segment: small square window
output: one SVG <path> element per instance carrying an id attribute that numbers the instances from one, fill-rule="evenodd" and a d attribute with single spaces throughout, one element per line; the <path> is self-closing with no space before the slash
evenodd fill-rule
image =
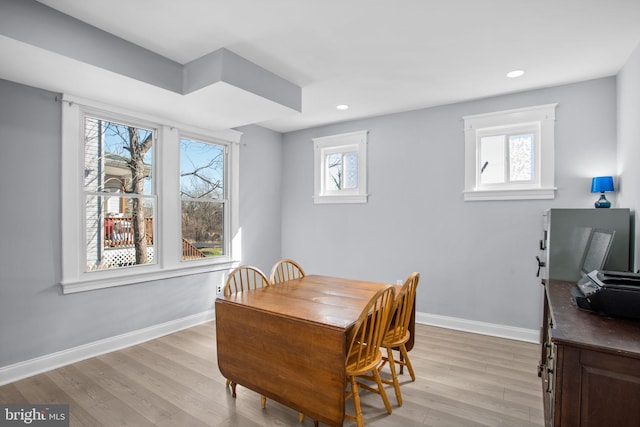
<path id="1" fill-rule="evenodd" d="M 348 133 L 313 139 L 314 143 L 315 167 L 315 186 L 314 203 L 366 203 L 367 199 L 366 186 L 366 156 L 367 130 L 358 132 Z"/>
<path id="2" fill-rule="evenodd" d="M 338 192 L 343 190 L 354 189 L 358 187 L 358 152 L 339 152 L 326 155 L 326 162 L 324 166 L 326 182 L 325 185 L 327 192 Z"/>
<path id="3" fill-rule="evenodd" d="M 538 184 L 539 175 L 536 171 L 536 164 L 535 159 L 538 157 L 535 152 L 536 148 L 537 132 L 533 129 L 532 132 L 524 133 L 520 132 L 509 134 L 503 132 L 479 137 L 478 143 L 479 159 L 479 187 L 488 189 L 497 185 L 504 187 L 509 186 L 513 187 L 527 184 L 534 185 Z"/>
<path id="4" fill-rule="evenodd" d="M 465 125 L 465 200 L 551 199 L 555 197 L 554 176 L 554 138 L 555 104 L 464 117 Z"/>

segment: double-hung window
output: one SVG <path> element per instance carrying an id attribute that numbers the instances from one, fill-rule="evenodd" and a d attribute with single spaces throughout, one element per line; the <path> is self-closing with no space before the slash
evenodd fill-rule
<path id="1" fill-rule="evenodd" d="M 196 137 L 180 136 L 180 184 L 181 206 L 181 227 L 183 251 L 181 256 L 183 260 L 192 260 L 208 257 L 224 256 L 228 248 L 226 244 L 226 238 L 228 202 L 226 189 L 227 151 L 226 145 Z"/>
<path id="2" fill-rule="evenodd" d="M 465 200 L 549 199 L 555 197 L 554 176 L 554 136 L 555 104 L 539 106 L 464 117 L 465 127 Z"/>
<path id="3" fill-rule="evenodd" d="M 118 121 L 104 114 L 93 114 L 86 112 L 83 116 L 82 124 L 84 160 L 83 171 L 84 215 L 86 252 L 86 271 L 109 269 L 156 263 L 153 219 L 157 217 L 156 211 L 157 199 L 153 182 L 154 153 L 153 146 L 157 138 L 157 129 L 153 124 Z"/>
<path id="4" fill-rule="evenodd" d="M 233 131 L 209 131 L 164 121 L 142 113 L 128 111 L 65 95 L 63 99 L 62 184 L 62 289 L 67 293 L 135 283 L 228 268 L 232 260 L 233 238 L 237 229 L 237 170 L 240 133 Z"/>

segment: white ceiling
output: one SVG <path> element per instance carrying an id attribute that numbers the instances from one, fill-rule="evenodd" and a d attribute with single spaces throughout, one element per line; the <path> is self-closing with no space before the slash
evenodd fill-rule
<path id="1" fill-rule="evenodd" d="M 495 95 L 615 75 L 640 42 L 640 0 L 634 0 L 225 0 L 39 0 L 39 2 L 182 64 L 187 63 L 224 47 L 302 88 L 302 113 L 287 109 L 259 124 L 280 132 L 286 132 L 341 121 L 452 103 Z M 30 55 L 53 56 L 57 54 L 0 37 L 0 49 L 5 65 L 0 67 L 0 77 L 30 83 L 28 74 L 39 68 L 18 61 L 21 49 L 31 49 Z M 103 70 L 70 60 L 64 67 L 82 67 L 87 78 L 107 79 Z M 219 111 L 210 110 L 201 96 L 182 101 L 211 118 Z M 43 88 L 52 90 L 81 91 L 81 82 L 69 80 Z M 519 79 L 509 79 L 504 75 L 514 69 L 524 69 L 527 73 Z M 118 76 L 119 84 L 149 86 L 129 78 Z M 261 120 L 260 115 L 245 108 L 246 120 Z M 13 55 L 14 70 L 7 66 L 6 55 Z M 348 111 L 336 111 L 337 104 L 350 104 Z M 162 95 L 155 102 L 175 103 Z"/>

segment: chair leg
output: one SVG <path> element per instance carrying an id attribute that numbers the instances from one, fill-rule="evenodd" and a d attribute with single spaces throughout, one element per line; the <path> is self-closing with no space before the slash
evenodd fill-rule
<path id="1" fill-rule="evenodd" d="M 409 371 L 412 381 L 415 381 L 416 377 L 411 363 L 409 358 L 408 353 L 404 344 L 403 343 L 400 347 L 401 356 L 404 361 L 404 365 L 406 365 Z"/>
<path id="2" fill-rule="evenodd" d="M 395 392 L 397 402 L 398 406 L 402 406 L 402 398 L 398 378 L 396 371 L 395 361 L 393 355 L 393 351 L 391 347 L 387 347 L 387 355 L 389 363 L 392 376 L 392 381 Z"/>
<path id="3" fill-rule="evenodd" d="M 392 408 L 390 402 L 388 398 L 385 390 L 383 386 L 382 381 L 377 368 L 374 368 L 372 371 L 379 390 L 380 394 L 381 395 L 386 409 L 389 414 L 393 413 L 392 412 Z M 358 397 L 358 403 L 359 401 L 359 395 Z M 360 409 L 359 406 L 358 409 Z"/>
<path id="4" fill-rule="evenodd" d="M 364 423 L 360 404 L 359 389 L 355 376 L 351 376 L 351 385 L 352 389 L 351 391 L 353 396 L 354 406 L 356 414 L 355 419 L 356 417 L 357 427 L 364 427 Z"/>
<path id="5" fill-rule="evenodd" d="M 262 395 L 261 396 L 261 407 L 263 410 L 266 406 L 266 396 Z"/>

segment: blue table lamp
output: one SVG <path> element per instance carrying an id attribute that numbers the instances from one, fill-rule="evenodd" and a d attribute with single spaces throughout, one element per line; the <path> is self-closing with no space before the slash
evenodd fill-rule
<path id="1" fill-rule="evenodd" d="M 613 176 L 603 176 L 601 177 L 593 177 L 592 182 L 591 193 L 601 193 L 600 197 L 595 203 L 595 208 L 610 208 L 611 204 L 606 198 L 604 192 L 614 192 Z"/>

